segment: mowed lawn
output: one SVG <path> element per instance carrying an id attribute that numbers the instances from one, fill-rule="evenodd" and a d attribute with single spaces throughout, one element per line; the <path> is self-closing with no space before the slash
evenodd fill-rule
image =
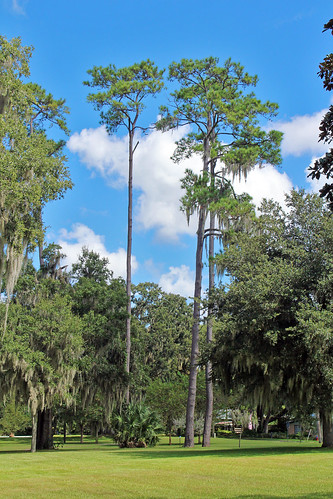
<path id="1" fill-rule="evenodd" d="M 0 439 L 0 497 L 46 498 L 53 497 L 76 498 L 112 497 L 119 498 L 226 498 L 230 497 L 245 498 L 274 498 L 293 497 L 315 499 L 333 497 L 333 451 L 320 448 L 319 444 L 305 441 L 243 440 L 239 450 L 237 440 L 213 439 L 211 447 L 204 449 L 197 444 L 194 449 L 184 449 L 175 438 L 171 448 L 164 437 L 157 447 L 144 449 L 120 449 L 107 438 L 102 438 L 98 445 L 88 439 L 82 445 L 72 438 L 69 443 L 55 451 L 46 451 L 33 454 L 28 452 L 30 442 L 26 439 Z"/>

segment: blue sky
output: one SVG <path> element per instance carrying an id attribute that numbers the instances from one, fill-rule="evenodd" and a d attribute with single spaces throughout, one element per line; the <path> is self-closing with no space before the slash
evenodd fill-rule
<path id="1" fill-rule="evenodd" d="M 24 45 L 31 45 L 35 48 L 31 62 L 31 79 L 44 87 L 57 98 L 64 97 L 71 111 L 68 121 L 71 132 L 67 146 L 68 163 L 75 186 L 62 200 L 52 203 L 45 211 L 45 222 L 49 226 L 46 239 L 62 244 L 68 263 L 74 262 L 83 244 L 108 257 L 115 275 L 124 275 L 125 267 L 127 204 L 126 178 L 127 174 L 126 139 L 121 131 L 111 138 L 99 124 L 99 116 L 86 101 L 88 90 L 82 83 L 87 78 L 86 71 L 96 65 L 114 64 L 121 67 L 149 58 L 162 68 L 182 58 L 219 57 L 221 64 L 228 58 L 241 63 L 250 74 L 257 74 L 260 79 L 255 92 L 260 99 L 279 103 L 279 114 L 272 126 L 286 133 L 282 146 L 283 162 L 280 168 L 255 169 L 249 176 L 246 183 L 235 184 L 236 191 L 249 191 L 257 204 L 265 196 L 283 202 L 285 192 L 294 187 L 317 191 L 319 186 L 307 182 L 306 169 L 313 160 L 323 154 L 325 149 L 318 141 L 318 125 L 332 98 L 323 88 L 317 74 L 319 62 L 332 51 L 333 39 L 329 32 L 322 33 L 322 27 L 332 16 L 332 1 L 312 0 L 275 1 L 181 0 L 96 0 L 92 2 L 72 0 L 0 0 L 0 33 L 8 38 L 20 36 Z M 195 220 L 188 226 L 179 210 L 180 180 L 185 167 L 200 168 L 200 159 L 195 159 L 176 166 L 170 160 L 175 141 L 186 132 L 180 129 L 175 134 L 154 132 L 141 138 L 135 157 L 134 184 L 135 188 L 133 258 L 134 269 L 133 282 L 154 281 L 166 290 L 192 296 L 194 286 Z M 167 95 L 166 91 L 156 99 L 149 101 L 145 119 L 147 123 L 156 120 L 159 105 L 166 102 Z"/>

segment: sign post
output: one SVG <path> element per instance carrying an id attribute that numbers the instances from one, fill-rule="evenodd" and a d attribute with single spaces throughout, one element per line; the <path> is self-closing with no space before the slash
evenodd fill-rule
<path id="1" fill-rule="evenodd" d="M 238 434 L 239 434 L 239 447 L 240 449 L 241 439 L 242 431 L 242 427 L 238 427 L 234 429 L 235 433 Z"/>

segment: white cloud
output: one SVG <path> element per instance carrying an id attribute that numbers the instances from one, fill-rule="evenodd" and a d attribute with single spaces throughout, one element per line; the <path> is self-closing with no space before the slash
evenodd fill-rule
<path id="1" fill-rule="evenodd" d="M 189 267 L 185 265 L 181 265 L 180 267 L 169 267 L 169 272 L 161 275 L 159 282 L 159 285 L 165 292 L 170 293 L 179 294 L 187 298 L 193 296 L 194 292 L 194 273 Z"/>
<path id="2" fill-rule="evenodd" d="M 104 125 L 96 129 L 84 129 L 79 133 L 74 133 L 70 138 L 67 144 L 68 148 L 79 155 L 81 161 L 91 170 L 110 180 L 113 186 L 122 185 L 126 185 L 128 174 L 127 152 L 128 148 L 126 137 L 120 138 L 116 136 L 109 136 Z"/>
<path id="3" fill-rule="evenodd" d="M 109 260 L 109 267 L 113 272 L 114 277 L 126 277 L 126 249 L 120 248 L 115 252 L 109 253 L 105 246 L 103 236 L 95 234 L 94 231 L 85 225 L 78 223 L 72 226 L 72 232 L 62 228 L 58 242 L 58 243 L 62 248 L 63 253 L 67 255 L 63 263 L 70 266 L 77 261 L 78 257 L 84 246 L 100 255 L 100 256 Z M 135 256 L 132 256 L 132 270 L 133 274 L 137 270 L 138 264 Z"/>
<path id="4" fill-rule="evenodd" d="M 238 194 L 245 192 L 249 194 L 253 199 L 254 204 L 258 207 L 264 198 L 271 199 L 278 202 L 283 207 L 285 203 L 285 194 L 289 192 L 293 186 L 292 182 L 285 172 L 281 172 L 271 165 L 269 165 L 263 168 L 256 167 L 248 173 L 246 181 L 243 177 L 240 182 L 236 177 L 233 184 L 235 191 Z"/>
<path id="5" fill-rule="evenodd" d="M 199 156 L 184 161 L 181 165 L 175 164 L 170 158 L 175 150 L 175 141 L 179 140 L 188 131 L 184 129 L 171 132 L 160 132 L 154 131 L 145 136 L 139 137 L 139 143 L 134 156 L 134 167 L 133 186 L 141 192 L 137 204 L 134 208 L 134 216 L 139 227 L 146 230 L 153 229 L 157 230 L 157 237 L 161 239 L 176 242 L 181 234 L 195 234 L 196 221 L 194 216 L 188 227 L 185 215 L 180 210 L 180 199 L 183 194 L 180 185 L 180 180 L 184 175 L 185 168 L 190 168 L 199 173 L 201 166 L 201 160 Z M 72 152 L 78 153 L 81 160 L 90 169 L 98 173 L 111 181 L 113 186 L 126 183 L 128 175 L 127 150 L 127 138 L 109 137 L 104 126 L 96 129 L 83 130 L 71 137 L 67 145 Z"/>
<path id="6" fill-rule="evenodd" d="M 291 155 L 300 156 L 305 153 L 316 155 L 322 155 L 327 146 L 321 142 L 318 141 L 319 133 L 319 125 L 327 109 L 325 109 L 311 115 L 295 116 L 288 121 L 280 121 L 274 122 L 271 128 L 282 131 L 284 135 L 281 148 L 283 156 Z"/>
<path id="7" fill-rule="evenodd" d="M 196 172 L 200 171 L 203 163 L 198 155 L 179 164 L 175 164 L 170 158 L 175 150 L 175 142 L 184 136 L 189 131 L 184 128 L 176 131 L 163 133 L 154 131 L 147 135 L 139 138 L 140 142 L 135 152 L 134 161 L 134 175 L 133 182 L 134 186 L 140 193 L 134 212 L 136 227 L 146 230 L 155 229 L 158 239 L 170 242 L 178 242 L 180 236 L 186 234 L 195 235 L 197 222 L 196 216 L 192 217 L 188 227 L 185 215 L 180 211 L 180 199 L 183 194 L 180 185 L 180 180 L 184 175 L 185 168 L 190 168 Z M 69 139 L 68 146 L 72 152 L 78 153 L 82 162 L 86 164 L 88 168 L 98 173 L 116 185 L 126 185 L 128 173 L 127 154 L 127 138 L 109 137 L 104 126 L 96 129 L 82 130 L 80 134 L 76 133 Z M 253 197 L 254 203 L 258 206 L 263 198 L 272 198 L 283 205 L 285 193 L 289 192 L 292 187 L 292 183 L 286 173 L 280 172 L 271 165 L 261 169 L 257 167 L 248 174 L 246 181 L 235 179 L 234 184 L 237 193 L 247 192 Z"/>

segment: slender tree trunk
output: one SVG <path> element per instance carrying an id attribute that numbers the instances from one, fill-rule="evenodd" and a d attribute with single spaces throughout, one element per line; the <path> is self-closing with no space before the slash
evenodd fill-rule
<path id="1" fill-rule="evenodd" d="M 322 443 L 322 433 L 321 420 L 319 411 L 316 412 L 316 417 L 317 431 L 318 439 L 319 443 Z"/>
<path id="2" fill-rule="evenodd" d="M 192 338 L 190 369 L 186 416 L 185 443 L 184 447 L 194 447 L 194 419 L 196 395 L 198 358 L 199 356 L 199 340 L 200 318 L 201 297 L 202 279 L 202 271 L 203 265 L 202 260 L 204 237 L 204 232 L 206 217 L 206 206 L 201 206 L 199 210 L 199 216 L 197 234 L 196 265 L 193 315 Z M 208 166 L 210 154 L 210 145 L 208 135 L 204 140 L 203 172 L 208 172 Z"/>
<path id="3" fill-rule="evenodd" d="M 194 447 L 194 417 L 196 396 L 197 370 L 199 351 L 199 339 L 201 295 L 202 277 L 202 262 L 203 242 L 205 219 L 205 209 L 201 207 L 199 214 L 199 218 L 197 236 L 196 265 L 196 273 L 194 299 L 193 323 L 192 330 L 192 340 L 191 357 L 189 383 L 186 418 L 185 447 Z"/>
<path id="4" fill-rule="evenodd" d="M 84 426 L 82 422 L 80 425 L 80 443 L 83 444 L 84 428 Z"/>
<path id="5" fill-rule="evenodd" d="M 32 417 L 32 431 L 31 448 L 31 452 L 36 452 L 37 448 L 37 421 L 38 417 L 37 414 L 33 414 Z"/>
<path id="6" fill-rule="evenodd" d="M 172 443 L 171 430 L 169 432 L 169 445 L 172 445 Z"/>
<path id="7" fill-rule="evenodd" d="M 66 444 L 67 432 L 67 427 L 66 422 L 64 422 L 63 429 L 63 443 Z"/>
<path id="8" fill-rule="evenodd" d="M 322 415 L 323 429 L 323 440 L 322 447 L 333 447 L 333 441 L 332 420 L 332 412 L 326 413 L 328 412 L 324 412 Z"/>
<path id="9" fill-rule="evenodd" d="M 126 276 L 127 309 L 126 330 L 126 371 L 129 375 L 130 371 L 131 340 L 131 267 L 132 245 L 132 197 L 133 175 L 133 147 L 134 131 L 129 130 L 129 162 L 128 185 L 128 223 L 127 246 Z M 129 384 L 126 391 L 126 402 L 129 403 L 130 397 Z"/>
<path id="10" fill-rule="evenodd" d="M 206 402 L 205 417 L 203 439 L 202 446 L 206 447 L 210 446 L 210 440 L 212 428 L 213 410 L 213 393 L 212 370 L 212 364 L 209 360 L 206 364 Z M 212 260 L 214 256 L 214 239 L 215 219 L 215 215 L 211 212 L 210 217 L 209 249 L 209 294 L 213 290 L 215 278 L 214 265 Z M 207 332 L 206 337 L 207 345 L 211 344 L 213 337 L 212 311 L 210 306 L 208 310 Z"/>
<path id="11" fill-rule="evenodd" d="M 39 260 L 39 264 L 40 270 L 44 265 L 44 260 L 42 255 L 43 253 L 43 239 L 39 239 L 38 242 L 38 250 Z M 42 217 L 42 209 L 40 206 L 39 211 L 39 219 L 42 229 L 43 224 Z"/>

